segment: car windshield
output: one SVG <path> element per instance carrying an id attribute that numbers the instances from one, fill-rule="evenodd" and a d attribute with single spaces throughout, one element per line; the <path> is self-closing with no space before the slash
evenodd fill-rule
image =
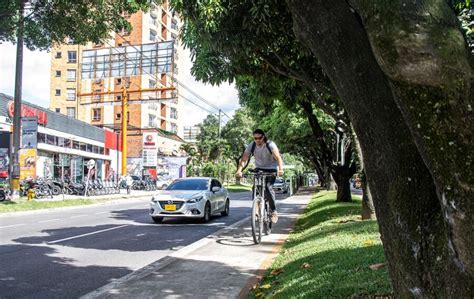
<path id="1" fill-rule="evenodd" d="M 166 190 L 207 190 L 208 188 L 208 180 L 199 179 L 196 179 L 192 180 L 181 180 L 173 182 Z"/>
<path id="2" fill-rule="evenodd" d="M 283 179 L 279 178 L 278 177 L 275 181 L 275 183 L 283 183 L 284 182 Z"/>

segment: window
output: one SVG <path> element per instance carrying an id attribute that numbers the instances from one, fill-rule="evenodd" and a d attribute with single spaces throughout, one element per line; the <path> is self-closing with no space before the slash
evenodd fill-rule
<path id="1" fill-rule="evenodd" d="M 86 151 L 89 152 L 93 152 L 93 145 L 89 144 L 87 144 L 86 147 Z"/>
<path id="2" fill-rule="evenodd" d="M 76 89 L 72 88 L 68 88 L 67 91 L 67 98 L 65 98 L 69 101 L 74 101 L 76 98 Z"/>
<path id="3" fill-rule="evenodd" d="M 92 147 L 92 152 L 98 154 L 99 152 L 99 147 L 94 145 Z"/>
<path id="4" fill-rule="evenodd" d="M 157 35 L 156 31 L 152 30 L 150 30 L 149 35 L 150 42 L 151 41 L 155 41 L 156 39 L 156 35 Z"/>
<path id="5" fill-rule="evenodd" d="M 100 121 L 101 119 L 101 110 L 100 108 L 96 108 L 94 109 L 93 110 L 93 119 L 91 120 L 96 121 Z"/>
<path id="6" fill-rule="evenodd" d="M 157 21 L 157 16 L 156 16 L 152 14 L 150 16 L 150 24 L 156 25 L 158 24 Z"/>
<path id="7" fill-rule="evenodd" d="M 150 78 L 149 83 L 149 88 L 156 88 L 156 81 L 155 80 L 151 80 Z"/>
<path id="8" fill-rule="evenodd" d="M 60 113 L 60 108 L 55 108 L 55 112 L 58 113 Z"/>
<path id="9" fill-rule="evenodd" d="M 115 120 L 120 120 L 121 118 L 121 113 L 116 113 L 115 118 Z"/>
<path id="10" fill-rule="evenodd" d="M 80 149 L 80 142 L 74 140 L 73 143 L 73 149 Z"/>
<path id="11" fill-rule="evenodd" d="M 55 58 L 61 58 L 62 57 L 62 53 L 60 52 L 56 52 Z"/>
<path id="12" fill-rule="evenodd" d="M 171 123 L 171 130 L 170 130 L 171 132 L 176 134 L 178 129 L 177 125 L 173 123 Z"/>
<path id="13" fill-rule="evenodd" d="M 122 81 L 122 79 L 120 78 L 116 78 L 115 81 L 115 85 L 121 85 Z"/>
<path id="14" fill-rule="evenodd" d="M 68 63 L 76 63 L 77 61 L 77 52 L 75 51 L 68 51 Z"/>
<path id="15" fill-rule="evenodd" d="M 61 90 L 59 89 L 55 89 L 55 96 L 60 96 L 61 94 Z"/>
<path id="16" fill-rule="evenodd" d="M 177 21 L 176 19 L 172 19 L 171 26 L 172 29 L 174 30 L 178 30 L 178 26 Z"/>
<path id="17" fill-rule="evenodd" d="M 156 127 L 157 122 L 156 121 L 157 117 L 155 116 L 157 115 L 149 114 L 149 118 L 148 125 L 150 127 Z"/>
<path id="18" fill-rule="evenodd" d="M 121 95 L 117 95 L 116 97 L 116 101 L 117 101 L 121 102 L 122 100 L 122 96 Z"/>
<path id="19" fill-rule="evenodd" d="M 87 147 L 85 143 L 81 142 L 79 142 L 80 146 L 80 150 L 85 151 L 86 151 L 86 147 Z"/>
<path id="20" fill-rule="evenodd" d="M 66 140 L 62 137 L 57 137 L 57 145 L 60 147 L 64 147 L 64 140 Z"/>
<path id="21" fill-rule="evenodd" d="M 46 143 L 46 135 L 43 133 L 38 133 L 37 138 L 38 138 L 37 142 L 40 143 Z"/>
<path id="22" fill-rule="evenodd" d="M 71 139 L 64 139 L 64 147 L 69 148 L 71 148 Z"/>
<path id="23" fill-rule="evenodd" d="M 76 70 L 74 69 L 68 69 L 67 72 L 67 81 L 76 81 Z"/>
<path id="24" fill-rule="evenodd" d="M 56 77 L 61 77 L 61 71 L 60 70 L 56 70 Z"/>
<path id="25" fill-rule="evenodd" d="M 53 145 L 55 145 L 55 136 L 50 135 L 46 135 L 46 144 Z"/>
<path id="26" fill-rule="evenodd" d="M 176 108 L 171 107 L 170 110 L 170 118 L 175 119 L 179 118 L 178 117 L 178 112 Z"/>
<path id="27" fill-rule="evenodd" d="M 73 38 L 69 38 L 68 40 L 68 44 L 71 45 L 75 44 L 75 40 Z"/>
<path id="28" fill-rule="evenodd" d="M 75 118 L 75 114 L 76 110 L 75 107 L 67 107 L 66 110 L 66 115 L 72 118 Z"/>

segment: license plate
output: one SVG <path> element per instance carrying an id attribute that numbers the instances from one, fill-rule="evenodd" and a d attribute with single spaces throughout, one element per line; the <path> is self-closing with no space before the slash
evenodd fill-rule
<path id="1" fill-rule="evenodd" d="M 176 209 L 176 205 L 174 204 L 168 204 L 164 206 L 165 211 L 175 211 Z"/>

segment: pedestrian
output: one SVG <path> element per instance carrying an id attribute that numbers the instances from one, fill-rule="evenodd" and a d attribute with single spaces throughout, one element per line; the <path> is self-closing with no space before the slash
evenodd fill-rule
<path id="1" fill-rule="evenodd" d="M 126 179 L 125 177 L 126 181 L 126 184 L 127 194 L 130 194 L 131 193 L 131 189 L 133 182 L 133 180 L 130 174 L 127 174 Z"/>
<path id="2" fill-rule="evenodd" d="M 281 176 L 283 175 L 283 162 L 277 146 L 273 141 L 268 140 L 263 130 L 261 129 L 257 129 L 253 131 L 253 137 L 254 141 L 247 146 L 240 160 L 236 175 L 238 177 L 242 177 L 242 170 L 252 155 L 254 156 L 256 169 L 254 170 L 275 173 L 275 175 L 268 177 L 266 183 L 265 199 L 269 201 L 271 217 L 273 224 L 277 222 L 278 218 L 275 201 L 275 194 L 273 189 L 273 185 L 276 179 L 276 175 Z"/>

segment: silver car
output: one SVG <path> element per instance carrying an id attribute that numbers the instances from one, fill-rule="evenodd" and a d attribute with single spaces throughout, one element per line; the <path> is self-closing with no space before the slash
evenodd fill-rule
<path id="1" fill-rule="evenodd" d="M 150 215 L 155 223 L 161 223 L 165 217 L 173 218 L 177 217 L 188 218 L 195 218 L 200 219 L 204 222 L 208 222 L 212 215 L 219 214 L 226 217 L 229 213 L 230 200 L 228 192 L 217 179 L 206 177 L 193 177 L 191 178 L 178 179 L 174 181 L 163 191 L 153 196 L 150 205 Z"/>

